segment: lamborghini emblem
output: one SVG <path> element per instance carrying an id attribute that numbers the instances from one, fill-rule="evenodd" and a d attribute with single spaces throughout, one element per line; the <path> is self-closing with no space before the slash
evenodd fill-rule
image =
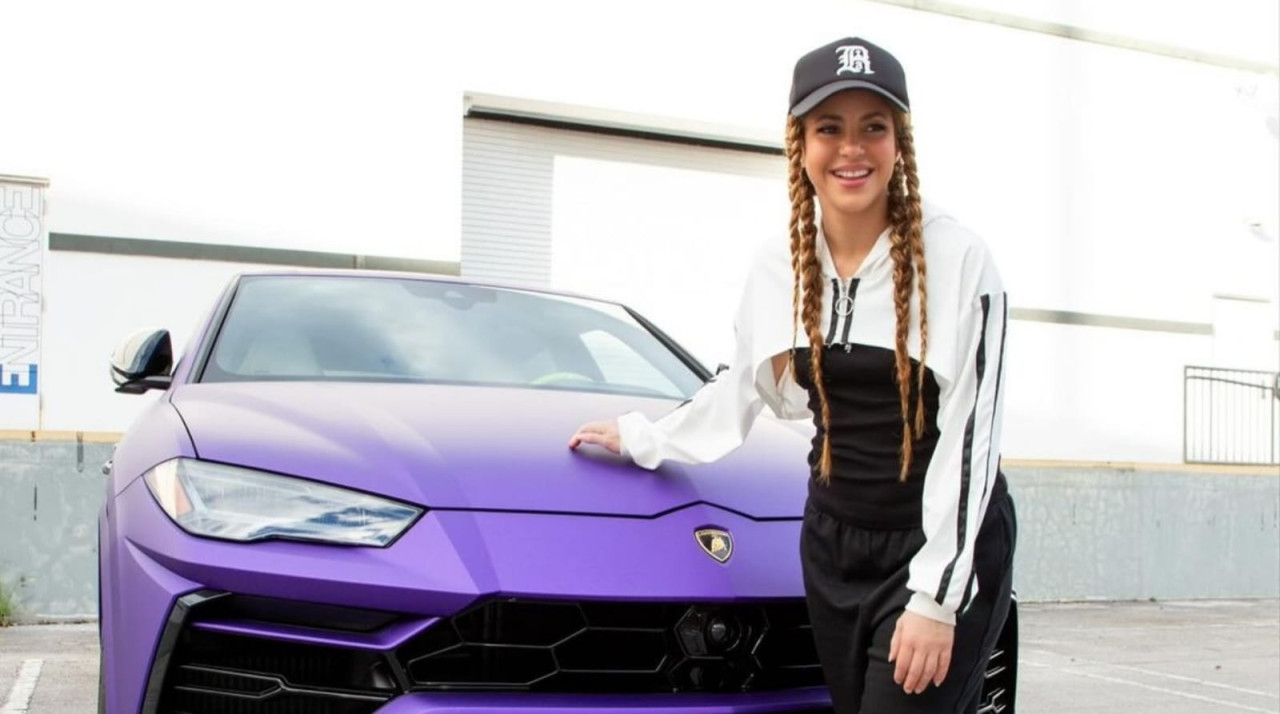
<path id="1" fill-rule="evenodd" d="M 695 531 L 695 537 L 702 549 L 718 562 L 724 563 L 731 557 L 733 550 L 733 543 L 731 535 L 725 530 L 713 528 L 707 528 Z"/>

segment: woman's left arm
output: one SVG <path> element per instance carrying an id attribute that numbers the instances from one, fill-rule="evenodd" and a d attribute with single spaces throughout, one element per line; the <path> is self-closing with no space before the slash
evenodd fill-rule
<path id="1" fill-rule="evenodd" d="M 975 543 L 999 469 L 1007 305 L 1004 292 L 978 295 L 959 324 L 965 335 L 959 342 L 964 358 L 944 404 L 940 403 L 939 416 L 940 436 L 925 476 L 922 527 L 927 541 L 911 561 L 908 588 L 914 592 L 906 609 L 948 624 L 954 624 L 956 613 L 964 610 L 978 588 L 971 577 Z"/>
<path id="2" fill-rule="evenodd" d="M 999 469 L 1005 350 L 1008 305 L 1000 278 L 985 248 L 978 244 L 966 254 L 957 290 L 960 303 L 954 324 L 954 370 L 949 384 L 941 390 L 938 418 L 940 435 L 925 475 L 922 517 L 925 543 L 910 563 L 908 586 L 912 594 L 891 646 L 897 667 L 895 679 L 909 691 L 921 691 L 930 680 L 941 683 L 948 667 L 955 619 L 977 593 L 978 586 L 971 574 L 975 543 Z"/>

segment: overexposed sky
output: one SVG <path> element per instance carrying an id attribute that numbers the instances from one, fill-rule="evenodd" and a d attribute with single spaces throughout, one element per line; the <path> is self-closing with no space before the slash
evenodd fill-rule
<path id="1" fill-rule="evenodd" d="M 1096 31 L 1122 35 L 1149 42 L 1162 43 L 1274 65 L 1280 62 L 1280 3 L 1275 0 L 1220 0 L 1193 2 L 1162 0 L 958 0 L 949 3 L 1046 21 L 1072 25 Z"/>

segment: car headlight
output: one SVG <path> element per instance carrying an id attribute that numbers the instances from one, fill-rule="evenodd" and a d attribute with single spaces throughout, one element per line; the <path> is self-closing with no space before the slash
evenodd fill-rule
<path id="1" fill-rule="evenodd" d="M 424 509 L 354 491 L 306 480 L 237 467 L 185 458 L 176 458 L 158 465 L 146 473 L 144 477 L 151 493 L 166 514 L 182 529 L 195 535 L 244 542 L 278 539 L 304 540 L 347 545 L 386 546 L 416 520 Z"/>

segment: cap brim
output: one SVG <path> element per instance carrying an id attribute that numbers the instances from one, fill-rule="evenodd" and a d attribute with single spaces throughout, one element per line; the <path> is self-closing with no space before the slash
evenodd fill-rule
<path id="1" fill-rule="evenodd" d="M 873 91 L 888 99 L 903 112 L 909 112 L 909 107 L 892 94 L 875 84 L 862 80 L 843 80 L 824 85 L 808 95 L 791 108 L 790 113 L 796 117 L 800 117 L 807 113 L 827 98 L 839 92 L 854 89 L 863 89 Z"/>

